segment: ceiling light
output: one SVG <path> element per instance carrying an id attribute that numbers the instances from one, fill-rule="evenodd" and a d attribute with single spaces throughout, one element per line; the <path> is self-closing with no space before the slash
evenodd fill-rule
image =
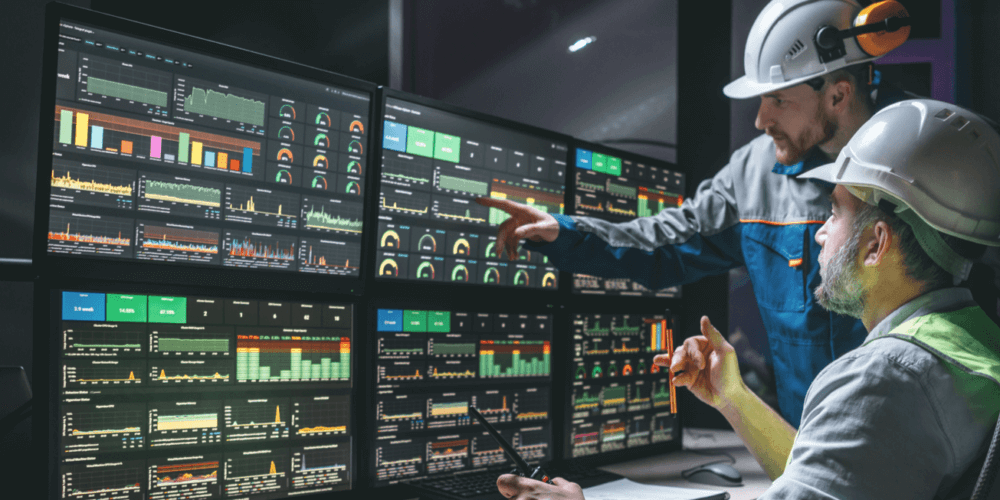
<path id="1" fill-rule="evenodd" d="M 572 44 L 569 48 L 569 52 L 576 52 L 593 42 L 596 41 L 596 37 L 592 36 L 587 37 L 579 40 Z"/>

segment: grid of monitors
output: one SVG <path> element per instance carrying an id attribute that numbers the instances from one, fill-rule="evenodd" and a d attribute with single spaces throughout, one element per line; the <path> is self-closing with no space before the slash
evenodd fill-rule
<path id="1" fill-rule="evenodd" d="M 645 447 L 679 439 L 679 426 L 675 389 L 670 373 L 653 364 L 655 354 L 673 352 L 671 321 L 664 315 L 609 314 L 575 314 L 573 321 L 573 350 L 572 375 L 567 393 L 564 457 L 568 459 L 600 455 Z"/>
<path id="2" fill-rule="evenodd" d="M 613 222 L 626 222 L 639 217 L 652 216 L 669 207 L 676 207 L 682 205 L 685 182 L 684 174 L 647 161 L 641 162 L 623 158 L 578 146 L 575 150 L 575 166 L 573 173 L 576 192 L 573 214 L 594 217 Z M 680 293 L 680 287 L 672 287 L 660 290 L 651 290 L 627 278 L 611 279 L 574 273 L 573 280 L 573 293 L 630 296 L 677 297 Z"/>
<path id="3" fill-rule="evenodd" d="M 338 87 L 247 66 L 65 19 L 60 23 L 51 172 L 43 174 L 50 178 L 47 253 L 51 255 L 305 273 L 360 277 L 364 187 L 372 95 L 368 92 Z"/>
<path id="4" fill-rule="evenodd" d="M 509 472 L 511 464 L 497 443 L 467 411 L 470 405 L 478 409 L 529 463 L 548 462 L 552 457 L 550 346 L 553 330 L 551 314 L 520 314 L 391 309 L 377 309 L 376 362 L 371 378 L 376 388 L 374 435 L 371 440 L 371 472 L 376 486 L 429 477 L 441 477 L 465 471 L 498 467 Z"/>
<path id="5" fill-rule="evenodd" d="M 525 203 L 548 213 L 563 213 L 565 208 L 565 180 L 567 145 L 542 136 L 534 135 L 389 96 L 385 101 L 378 220 L 376 271 L 379 278 L 443 282 L 447 283 L 554 289 L 558 287 L 558 272 L 542 254 L 522 249 L 514 262 L 496 257 L 496 227 L 508 217 L 505 212 L 476 204 L 476 197 L 492 197 Z"/>
<path id="6" fill-rule="evenodd" d="M 351 488 L 354 469 L 352 462 L 351 373 L 352 304 L 307 303 L 193 296 L 174 296 L 62 291 L 55 307 L 59 337 L 57 432 L 57 489 L 62 499 L 156 499 L 227 498 L 270 499 Z"/>

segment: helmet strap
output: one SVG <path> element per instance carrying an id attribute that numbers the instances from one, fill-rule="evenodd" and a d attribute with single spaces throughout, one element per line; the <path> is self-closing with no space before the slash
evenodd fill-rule
<path id="1" fill-rule="evenodd" d="M 879 199 L 878 206 L 883 210 L 889 213 L 893 213 L 910 226 L 921 248 L 930 256 L 933 261 L 953 276 L 953 285 L 957 285 L 963 281 L 967 280 L 972 267 L 972 261 L 961 256 L 951 249 L 941 236 L 940 232 L 933 228 L 911 209 L 904 205 L 897 206 L 885 199 Z"/>

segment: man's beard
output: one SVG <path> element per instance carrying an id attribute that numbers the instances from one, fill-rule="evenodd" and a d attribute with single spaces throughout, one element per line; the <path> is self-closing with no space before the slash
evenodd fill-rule
<path id="1" fill-rule="evenodd" d="M 776 151 L 776 160 L 783 165 L 793 165 L 804 160 L 809 151 L 814 147 L 827 142 L 833 138 L 838 130 L 838 126 L 835 120 L 830 119 L 821 107 L 817 112 L 817 119 L 820 124 L 819 129 L 808 131 L 796 140 L 778 130 L 778 137 L 784 139 L 784 148 L 783 152 L 778 149 L 777 143 L 775 143 Z"/>
<path id="2" fill-rule="evenodd" d="M 821 285 L 814 290 L 814 295 L 820 306 L 832 312 L 860 319 L 862 314 L 867 296 L 867 292 L 863 287 L 860 274 L 860 266 L 857 261 L 860 251 L 859 244 L 862 231 L 853 231 L 851 238 L 841 246 L 825 266 L 821 266 L 819 272 L 821 279 Z"/>

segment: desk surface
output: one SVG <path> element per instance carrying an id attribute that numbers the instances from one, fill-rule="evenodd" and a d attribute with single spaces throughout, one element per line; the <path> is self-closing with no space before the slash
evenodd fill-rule
<path id="1" fill-rule="evenodd" d="M 697 488 L 729 492 L 732 500 L 749 500 L 757 498 L 771 485 L 771 481 L 747 449 L 733 432 L 707 429 L 684 429 L 683 441 L 685 449 L 683 451 L 628 461 L 601 467 L 602 469 L 622 475 L 637 482 L 677 487 Z M 725 458 L 725 455 L 711 456 L 707 454 L 726 452 L 737 460 L 733 466 L 743 475 L 743 486 L 726 488 L 716 486 L 692 483 L 681 477 L 681 471 L 702 464 Z"/>

